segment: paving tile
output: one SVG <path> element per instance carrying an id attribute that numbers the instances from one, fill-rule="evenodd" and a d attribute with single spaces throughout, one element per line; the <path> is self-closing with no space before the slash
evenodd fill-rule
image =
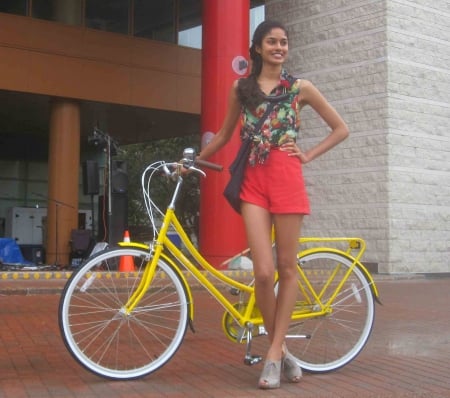
<path id="1" fill-rule="evenodd" d="M 250 367 L 242 364 L 246 346 L 230 342 L 223 334 L 221 328 L 222 308 L 205 291 L 194 289 L 196 308 L 195 320 L 196 334 L 188 332 L 182 346 L 170 362 L 154 373 L 142 379 L 124 382 L 103 379 L 87 371 L 75 362 L 67 351 L 60 337 L 57 319 L 57 311 L 60 291 L 67 277 L 59 278 L 0 278 L 0 398 L 43 397 L 109 397 L 218 397 L 333 397 L 450 397 L 450 312 L 448 308 L 450 300 L 450 277 L 429 278 L 425 277 L 415 278 L 378 277 L 377 282 L 383 304 L 376 307 L 376 318 L 372 336 L 362 352 L 354 361 L 338 371 L 323 375 L 306 374 L 299 384 L 282 383 L 280 390 L 260 391 L 256 387 L 262 364 Z M 263 354 L 266 344 L 261 339 L 253 346 Z"/>

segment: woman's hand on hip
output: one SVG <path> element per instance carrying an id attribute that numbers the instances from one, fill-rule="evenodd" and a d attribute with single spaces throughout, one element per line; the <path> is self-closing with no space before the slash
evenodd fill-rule
<path id="1" fill-rule="evenodd" d="M 286 143 L 285 143 L 280 146 L 280 150 L 288 152 L 288 156 L 291 156 L 298 157 L 302 163 L 307 163 L 310 161 L 309 160 L 305 153 L 301 151 L 301 150 L 297 145 L 295 142 L 288 142 Z"/>

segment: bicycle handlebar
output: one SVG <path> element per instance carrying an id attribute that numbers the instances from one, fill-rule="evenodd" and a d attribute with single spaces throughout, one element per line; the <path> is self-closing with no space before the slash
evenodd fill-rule
<path id="1" fill-rule="evenodd" d="M 205 167 L 218 171 L 222 171 L 223 167 L 220 165 L 206 161 L 202 160 L 196 158 L 195 151 L 193 148 L 185 148 L 183 152 L 183 158 L 182 162 L 184 166 L 188 169 L 195 169 L 195 166 Z"/>
<path id="2" fill-rule="evenodd" d="M 195 165 L 201 167 L 205 167 L 214 170 L 219 171 L 223 171 L 223 166 L 218 164 L 206 161 L 205 160 L 195 159 L 194 162 Z"/>
<path id="3" fill-rule="evenodd" d="M 217 171 L 223 171 L 223 166 L 218 164 L 203 160 L 199 159 L 194 159 L 194 156 L 192 152 L 189 147 L 189 153 L 184 158 L 177 162 L 167 163 L 161 160 L 159 167 L 166 176 L 171 178 L 175 180 L 175 179 L 184 174 L 182 170 L 189 170 L 192 172 L 197 172 L 205 177 L 206 175 L 203 170 L 200 169 L 200 167 L 205 167 Z M 186 149 L 184 155 L 186 155 Z"/>

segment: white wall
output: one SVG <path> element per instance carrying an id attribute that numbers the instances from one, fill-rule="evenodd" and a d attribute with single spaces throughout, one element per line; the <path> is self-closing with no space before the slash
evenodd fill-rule
<path id="1" fill-rule="evenodd" d="M 312 215 L 306 219 L 304 231 L 305 235 L 359 235 L 369 243 L 364 261 L 378 263 L 380 272 L 394 273 L 407 272 L 450 272 L 450 62 L 450 13 L 447 2 L 409 1 L 391 1 L 321 0 L 312 2 L 300 0 L 267 0 L 266 17 L 281 20 L 289 29 L 290 59 L 287 67 L 293 74 L 311 80 L 325 95 L 348 123 L 351 134 L 349 140 L 304 168 L 312 204 Z M 304 110 L 299 143 L 305 147 L 313 145 L 327 133 L 327 128 L 311 110 Z"/>
<path id="2" fill-rule="evenodd" d="M 412 1 L 387 1 L 388 86 L 389 126 L 388 142 L 389 148 L 389 195 L 390 246 L 389 269 L 399 272 L 421 271 L 428 272 L 450 272 L 450 266 L 450 11 L 448 2 L 416 0 Z"/>

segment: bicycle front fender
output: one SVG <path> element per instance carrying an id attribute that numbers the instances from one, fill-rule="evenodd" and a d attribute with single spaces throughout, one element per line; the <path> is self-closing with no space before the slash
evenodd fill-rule
<path id="1" fill-rule="evenodd" d="M 359 261 L 354 258 L 354 257 L 343 251 L 335 248 L 325 247 L 318 247 L 316 248 L 312 248 L 300 251 L 298 254 L 298 258 L 300 259 L 304 256 L 311 254 L 323 252 L 328 252 L 337 254 L 342 256 L 346 258 L 350 261 L 355 263 L 355 265 L 363 274 L 371 288 L 372 293 L 375 300 L 380 304 L 382 304 L 379 297 L 379 293 L 374 280 L 372 276 L 365 266 Z"/>
<path id="2" fill-rule="evenodd" d="M 173 270 L 178 275 L 184 286 L 186 293 L 188 297 L 189 313 L 189 320 L 191 331 L 195 332 L 193 325 L 194 317 L 194 305 L 193 296 L 189 285 L 186 278 L 183 274 L 180 269 L 174 261 L 164 253 L 162 251 L 161 257 Z M 118 242 L 118 245 L 124 247 L 130 247 L 142 249 L 147 251 L 151 250 L 150 249 L 149 245 L 143 243 L 137 242 Z"/>

